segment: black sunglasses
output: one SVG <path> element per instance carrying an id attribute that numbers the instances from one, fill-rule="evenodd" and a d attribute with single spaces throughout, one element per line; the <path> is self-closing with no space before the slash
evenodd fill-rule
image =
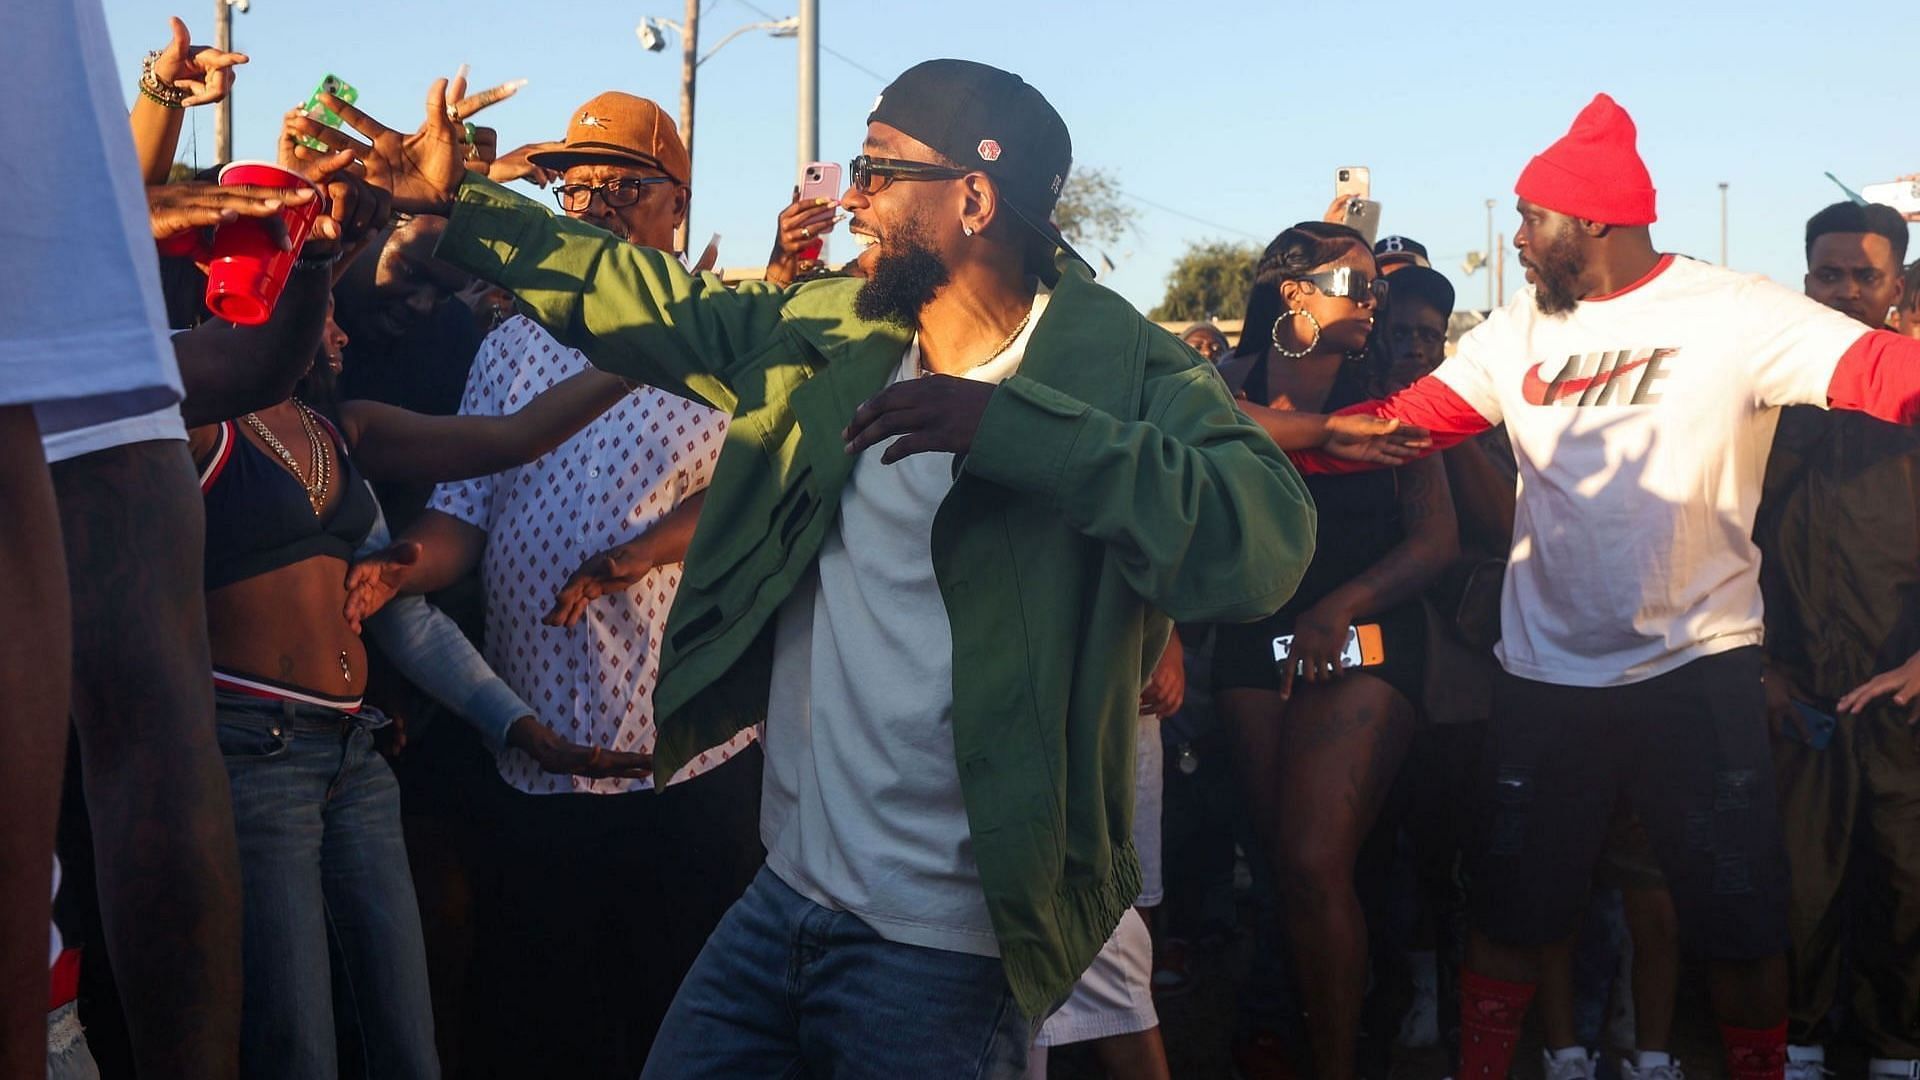
<path id="1" fill-rule="evenodd" d="M 872 157 L 861 155 L 852 159 L 849 166 L 850 187 L 864 195 L 873 196 L 895 181 L 924 181 L 957 179 L 968 175 L 972 170 L 939 165 L 934 163 Z"/>
<path id="2" fill-rule="evenodd" d="M 640 200 L 646 188 L 656 185 L 676 183 L 671 178 L 663 176 L 617 178 L 598 184 L 578 184 L 561 186 L 555 189 L 555 198 L 563 210 L 570 212 L 581 212 L 589 208 L 594 192 L 600 192 L 608 207 L 615 209 L 630 207 Z"/>
<path id="3" fill-rule="evenodd" d="M 1300 279 L 1312 285 L 1321 292 L 1329 296 L 1343 298 L 1358 303 L 1370 298 L 1377 303 L 1384 302 L 1388 297 L 1389 283 L 1385 277 L 1370 278 L 1350 267 L 1340 267 L 1335 269 L 1318 273 L 1305 275 Z"/>

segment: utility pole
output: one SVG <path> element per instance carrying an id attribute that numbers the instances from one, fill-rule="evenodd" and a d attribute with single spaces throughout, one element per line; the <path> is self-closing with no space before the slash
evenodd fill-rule
<path id="1" fill-rule="evenodd" d="M 1728 265 L 1728 182 L 1720 182 L 1718 186 L 1720 194 L 1721 227 L 1720 232 L 1720 265 L 1724 267 Z"/>
<path id="2" fill-rule="evenodd" d="M 818 0 L 799 0 L 798 7 L 798 73 L 798 157 L 796 178 L 809 162 L 818 160 L 818 105 L 819 7 Z"/>
<path id="3" fill-rule="evenodd" d="M 679 124 L 681 137 L 688 155 L 690 173 L 693 158 L 696 79 L 698 60 L 698 36 L 699 0 L 687 0 L 684 27 L 682 35 L 683 55 L 681 102 Z M 688 212 L 676 232 L 676 247 L 683 252 L 688 249 L 690 226 L 691 204 L 689 199 Z M 690 188 L 692 176 L 684 177 Z"/>
<path id="4" fill-rule="evenodd" d="M 1504 234 L 1498 234 L 1493 249 L 1495 293 L 1499 305 L 1503 306 L 1505 301 L 1504 284 L 1504 253 L 1505 241 Z"/>
<path id="5" fill-rule="evenodd" d="M 216 165 L 232 161 L 232 93 L 230 89 L 228 96 L 217 104 L 215 117 L 214 154 Z M 214 0 L 216 9 L 215 30 L 215 48 L 224 52 L 232 52 L 232 8 L 230 0 Z"/>
<path id="6" fill-rule="evenodd" d="M 1504 264 L 1503 254 L 1495 245 L 1495 237 L 1493 219 L 1495 200 L 1487 198 L 1485 205 L 1487 216 L 1487 258 L 1498 265 Z M 1490 316 L 1495 307 L 1494 298 L 1495 282 L 1495 273 L 1489 273 L 1487 281 L 1488 285 L 1488 311 Z"/>

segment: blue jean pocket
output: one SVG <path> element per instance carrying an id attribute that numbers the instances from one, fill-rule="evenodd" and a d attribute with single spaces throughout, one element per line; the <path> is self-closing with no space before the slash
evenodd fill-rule
<path id="1" fill-rule="evenodd" d="M 230 764 L 254 761 L 271 761 L 286 756 L 290 747 L 290 738 L 284 724 L 264 721 L 254 722 L 240 722 L 221 720 L 216 726 L 217 741 L 224 759 Z"/>

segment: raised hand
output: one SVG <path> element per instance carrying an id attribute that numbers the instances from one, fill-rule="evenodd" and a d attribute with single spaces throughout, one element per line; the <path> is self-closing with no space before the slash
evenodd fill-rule
<path id="1" fill-rule="evenodd" d="M 251 185 L 220 185 L 204 182 L 184 182 L 151 186 L 146 189 L 152 230 L 156 241 L 165 241 L 195 229 L 226 224 L 243 217 L 262 218 L 268 230 L 276 235 L 281 249 L 286 250 L 286 232 L 277 215 L 283 206 L 303 204 L 315 197 L 315 192 Z"/>
<path id="2" fill-rule="evenodd" d="M 162 84 L 189 92 L 181 104 L 187 107 L 216 103 L 226 98 L 231 89 L 235 73 L 232 69 L 250 60 L 245 54 L 223 51 L 209 47 L 191 45 L 188 27 L 180 18 L 172 17 L 171 22 L 171 40 L 153 61 L 152 69 L 155 76 Z"/>
<path id="3" fill-rule="evenodd" d="M 1327 453 L 1341 459 L 1390 467 L 1414 460 L 1424 455 L 1433 445 L 1427 429 L 1402 425 L 1400 421 L 1361 414 L 1335 414 L 1326 418 L 1327 439 L 1323 447 Z"/>
<path id="4" fill-rule="evenodd" d="M 835 226 L 838 209 L 832 200 L 823 197 L 801 202 L 796 187 L 793 202 L 779 214 L 775 244 L 766 268 L 765 280 L 780 286 L 789 284 L 810 269 L 821 240 Z"/>
<path id="5" fill-rule="evenodd" d="M 538 187 L 544 188 L 560 180 L 561 175 L 559 171 L 535 165 L 529 159 L 530 154 L 545 144 L 535 143 L 525 145 L 492 160 L 487 169 L 488 178 L 496 183 L 504 184 L 520 179 L 527 179 Z"/>
<path id="6" fill-rule="evenodd" d="M 464 105 L 465 79 L 435 80 L 427 93 L 425 118 L 419 130 L 407 135 L 389 128 L 354 105 L 326 93 L 320 99 L 366 140 L 360 141 L 304 115 L 290 120 L 297 134 L 314 138 L 332 150 L 351 150 L 364 166 L 368 182 L 391 193 L 393 207 L 404 212 L 447 215 L 465 172 L 466 146 L 463 125 L 450 101 Z M 506 96 L 502 95 L 470 108 L 474 112 Z"/>
<path id="7" fill-rule="evenodd" d="M 278 154 L 281 167 L 300 174 L 313 182 L 325 199 L 322 215 L 315 222 L 311 242 L 337 242 L 343 247 L 350 247 L 387 225 L 391 218 L 391 195 L 362 178 L 353 151 L 345 149 L 324 153 L 314 151 L 297 141 L 302 130 L 293 122 L 305 116 L 300 109 L 292 109 L 283 118 Z"/>

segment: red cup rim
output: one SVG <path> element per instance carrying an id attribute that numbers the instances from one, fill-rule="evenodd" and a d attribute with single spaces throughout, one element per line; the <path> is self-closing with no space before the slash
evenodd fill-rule
<path id="1" fill-rule="evenodd" d="M 249 160 L 234 160 L 222 166 L 216 177 L 216 183 L 221 184 L 227 183 L 226 177 L 229 170 L 239 167 L 263 167 L 272 169 L 295 179 L 302 185 L 319 193 L 317 186 L 299 174 L 280 165 L 276 162 Z"/>

